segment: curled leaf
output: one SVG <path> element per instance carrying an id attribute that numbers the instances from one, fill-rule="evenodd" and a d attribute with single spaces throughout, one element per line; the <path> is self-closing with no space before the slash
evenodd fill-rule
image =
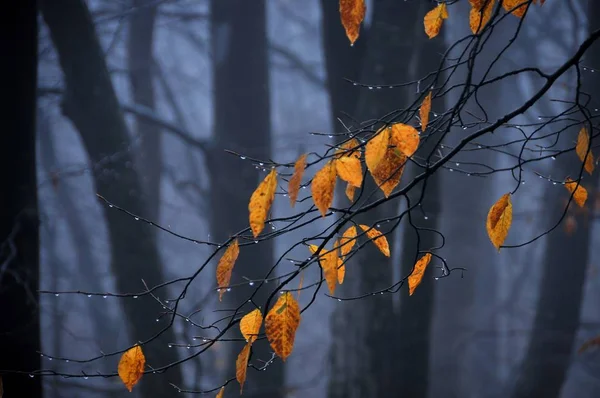
<path id="1" fill-rule="evenodd" d="M 350 157 L 346 156 L 338 159 L 334 160 L 335 165 L 337 174 L 341 179 L 347 182 L 355 187 L 360 187 L 363 179 L 361 163 L 359 159 L 355 157 Z"/>
<path id="2" fill-rule="evenodd" d="M 341 20 L 346 32 L 346 35 L 350 41 L 352 46 L 359 37 L 360 26 L 366 14 L 366 6 L 364 0 L 339 0 L 339 9 Z"/>
<path id="3" fill-rule="evenodd" d="M 360 227 L 367 235 L 373 242 L 377 247 L 385 256 L 390 257 L 390 250 L 389 245 L 387 239 L 381 232 L 374 228 L 372 228 L 366 225 L 360 225 Z"/>
<path id="4" fill-rule="evenodd" d="M 583 208 L 588 197 L 588 193 L 586 189 L 582 185 L 578 185 L 578 183 L 569 178 L 567 178 L 564 185 L 567 190 L 573 195 L 573 198 L 578 205 Z"/>
<path id="5" fill-rule="evenodd" d="M 271 171 L 259 185 L 252 195 L 248 206 L 249 212 L 249 220 L 252 231 L 255 238 L 261 233 L 264 228 L 264 224 L 267 218 L 269 211 L 274 200 L 277 183 L 277 173 L 274 167 Z"/>
<path id="6" fill-rule="evenodd" d="M 312 181 L 311 189 L 314 203 L 321 213 L 322 217 L 325 217 L 327 211 L 333 202 L 336 179 L 336 169 L 333 163 L 330 161 L 320 170 L 316 173 Z"/>
<path id="7" fill-rule="evenodd" d="M 140 346 L 136 344 L 136 345 L 125 352 L 122 355 L 118 365 L 118 373 L 120 378 L 127 388 L 131 393 L 133 387 L 137 384 L 143 375 L 145 363 L 145 357 Z"/>
<path id="8" fill-rule="evenodd" d="M 307 154 L 303 154 L 296 160 L 294 168 L 294 172 L 288 183 L 288 190 L 290 202 L 292 209 L 295 205 L 299 191 L 303 174 L 306 167 L 306 162 Z"/>
<path id="9" fill-rule="evenodd" d="M 578 134 L 578 138 L 576 146 L 576 152 L 580 160 L 585 163 L 584 167 L 587 172 L 591 175 L 594 169 L 594 158 L 591 150 L 590 143 L 590 137 L 587 128 L 583 127 Z"/>
<path id="10" fill-rule="evenodd" d="M 427 34 L 430 39 L 436 37 L 439 33 L 443 23 L 443 20 L 448 18 L 447 6 L 445 2 L 439 4 L 425 15 L 424 20 L 425 33 Z"/>
<path id="11" fill-rule="evenodd" d="M 293 350 L 296 331 L 300 322 L 300 309 L 298 304 L 290 292 L 284 292 L 279 298 L 273 307 L 268 313 L 265 319 L 265 327 L 267 338 L 274 351 L 284 362 Z"/>
<path id="12" fill-rule="evenodd" d="M 409 295 L 412 296 L 417 286 L 419 286 L 422 280 L 425 271 L 431 259 L 431 253 L 427 253 L 417 261 L 415 265 L 413 270 L 408 279 L 409 289 Z"/>
<path id="13" fill-rule="evenodd" d="M 499 251 L 507 236 L 512 222 L 512 205 L 509 192 L 502 196 L 489 210 L 486 223 L 487 232 L 490 240 L 497 249 Z"/>
<path id="14" fill-rule="evenodd" d="M 431 110 L 432 96 L 432 92 L 430 91 L 423 101 L 421 106 L 420 109 L 421 129 L 423 132 L 426 130 L 429 120 L 429 115 Z M 417 141 L 417 145 L 418 147 L 418 143 Z M 444 4 L 446 3 L 441 3 Z"/>
<path id="15" fill-rule="evenodd" d="M 221 301 L 222 297 L 226 290 L 229 286 L 233 268 L 238 257 L 239 253 L 239 246 L 236 238 L 229 246 L 221 257 L 217 266 L 216 275 L 217 283 L 219 290 L 219 301 Z"/>
<path id="16" fill-rule="evenodd" d="M 259 331 L 263 321 L 263 317 L 261 311 L 257 308 L 243 317 L 240 322 L 240 330 L 246 341 L 251 344 L 257 339 Z"/>
<path id="17" fill-rule="evenodd" d="M 251 344 L 252 343 L 248 342 L 239 354 L 236 360 L 236 378 L 240 386 L 240 396 L 243 391 L 243 386 L 245 382 L 246 378 L 248 364 L 250 353 Z"/>

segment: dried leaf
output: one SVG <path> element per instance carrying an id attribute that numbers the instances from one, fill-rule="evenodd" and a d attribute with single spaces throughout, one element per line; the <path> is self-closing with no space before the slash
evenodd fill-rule
<path id="1" fill-rule="evenodd" d="M 246 376 L 248 364 L 250 353 L 251 344 L 252 343 L 248 342 L 239 354 L 236 360 L 236 378 L 240 386 L 240 396 L 243 391 L 243 386 L 246 380 Z"/>
<path id="2" fill-rule="evenodd" d="M 507 12 L 514 9 L 514 11 L 511 13 L 519 18 L 522 18 L 525 13 L 525 12 L 529 6 L 529 3 L 525 0 L 503 0 L 503 4 L 504 8 Z M 518 6 L 520 7 L 513 9 Z"/>
<path id="3" fill-rule="evenodd" d="M 586 189 L 581 185 L 577 186 L 577 182 L 576 182 L 569 178 L 565 179 L 565 187 L 573 196 L 573 198 L 578 205 L 583 208 L 587 199 L 588 193 Z"/>
<path id="4" fill-rule="evenodd" d="M 249 220 L 252 231 L 255 238 L 262 232 L 269 211 L 274 200 L 277 183 L 277 173 L 274 167 L 271 171 L 259 185 L 252 195 L 248 206 L 249 212 Z"/>
<path id="5" fill-rule="evenodd" d="M 372 172 L 376 169 L 380 162 L 382 161 L 388 150 L 389 143 L 390 137 L 390 127 L 380 129 L 367 143 L 365 147 L 365 162 L 368 169 Z"/>
<path id="6" fill-rule="evenodd" d="M 307 154 L 303 154 L 296 160 L 294 168 L 294 172 L 288 183 L 288 192 L 290 200 L 291 207 L 293 208 L 296 202 L 300 187 L 302 178 L 306 165 Z"/>
<path id="7" fill-rule="evenodd" d="M 347 184 L 347 186 L 345 192 L 346 195 L 349 200 L 352 201 L 354 200 L 354 196 L 356 188 L 350 184 Z"/>
<path id="8" fill-rule="evenodd" d="M 585 158 L 585 170 L 591 175 L 594 169 L 594 158 L 591 150 L 590 143 L 590 137 L 587 128 L 583 127 L 578 134 L 578 138 L 576 146 L 576 152 L 579 158 L 583 162 Z"/>
<path id="9" fill-rule="evenodd" d="M 480 32 L 488 23 L 491 17 L 494 7 L 495 0 L 469 0 L 472 7 L 470 11 L 470 26 L 472 33 L 476 34 Z"/>
<path id="10" fill-rule="evenodd" d="M 239 254 L 239 246 L 236 238 L 229 246 L 224 253 L 220 259 L 216 271 L 217 285 L 219 289 L 219 301 L 221 301 L 223 295 L 228 287 L 229 287 L 232 271 Z"/>
<path id="11" fill-rule="evenodd" d="M 429 115 L 431 110 L 432 98 L 432 92 L 430 91 L 423 101 L 422 104 L 420 108 L 421 130 L 423 133 L 426 129 L 429 121 Z M 441 3 L 444 4 L 446 3 Z M 418 141 L 417 144 L 418 146 Z"/>
<path id="12" fill-rule="evenodd" d="M 510 198 L 510 192 L 502 196 L 489 210 L 486 223 L 486 227 L 489 238 L 498 251 L 506 238 L 512 222 L 512 204 Z"/>
<path id="13" fill-rule="evenodd" d="M 133 387 L 137 384 L 143 375 L 145 364 L 145 357 L 140 346 L 136 344 L 136 345 L 123 353 L 118 365 L 118 374 L 127 389 L 131 392 Z"/>
<path id="14" fill-rule="evenodd" d="M 578 355 L 583 353 L 592 347 L 596 346 L 600 346 L 600 335 L 599 335 L 584 342 L 578 351 Z"/>
<path id="15" fill-rule="evenodd" d="M 345 156 L 335 160 L 334 161 L 338 176 L 343 180 L 356 187 L 360 187 L 363 179 L 361 163 L 359 159 L 355 157 L 349 157 Z"/>
<path id="16" fill-rule="evenodd" d="M 222 386 L 215 398 L 223 398 L 224 396 L 225 386 Z"/>
<path id="17" fill-rule="evenodd" d="M 412 296 L 416 288 L 421 282 L 425 271 L 432 257 L 431 253 L 427 253 L 417 261 L 415 265 L 413 270 L 408 279 L 409 289 L 409 296 Z"/>
<path id="18" fill-rule="evenodd" d="M 284 292 L 279 298 L 273 307 L 268 313 L 265 320 L 265 327 L 267 338 L 272 348 L 277 355 L 284 361 L 292 353 L 296 331 L 300 322 L 300 309 L 298 304 L 290 292 Z"/>
<path id="19" fill-rule="evenodd" d="M 352 46 L 359 37 L 360 25 L 364 19 L 366 12 L 365 0 L 339 0 L 339 9 L 342 23 L 346 31 L 346 35 L 350 41 Z"/>
<path id="20" fill-rule="evenodd" d="M 448 18 L 446 2 L 438 4 L 438 6 L 431 10 L 425 15 L 424 20 L 425 33 L 427 34 L 430 39 L 436 37 L 439 33 L 443 23 L 443 20 Z"/>
<path id="21" fill-rule="evenodd" d="M 350 253 L 356 242 L 357 231 L 355 226 L 349 226 L 343 234 L 341 240 L 340 238 L 341 245 L 340 249 L 342 258 Z"/>
<path id="22" fill-rule="evenodd" d="M 246 341 L 251 344 L 257 339 L 259 332 L 261 326 L 263 321 L 263 317 L 261 311 L 257 308 L 243 317 L 240 322 L 240 330 Z"/>
<path id="23" fill-rule="evenodd" d="M 390 257 L 390 250 L 389 245 L 387 239 L 381 232 L 374 228 L 372 228 L 366 225 L 360 225 L 360 227 L 367 235 L 373 242 L 377 247 L 385 256 Z"/>
<path id="24" fill-rule="evenodd" d="M 314 202 L 323 217 L 325 217 L 327 211 L 333 202 L 336 179 L 336 168 L 332 162 L 330 161 L 320 170 L 316 173 L 312 181 L 311 189 Z"/>
<path id="25" fill-rule="evenodd" d="M 389 145 L 394 147 L 407 157 L 412 156 L 416 151 L 420 142 L 419 132 L 413 127 L 402 123 L 398 123 L 391 126 Z"/>

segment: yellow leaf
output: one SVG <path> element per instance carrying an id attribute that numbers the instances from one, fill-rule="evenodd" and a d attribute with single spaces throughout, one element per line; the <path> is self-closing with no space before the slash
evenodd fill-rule
<path id="1" fill-rule="evenodd" d="M 587 199 L 588 193 L 586 189 L 581 185 L 577 186 L 577 182 L 576 182 L 569 178 L 565 179 L 565 187 L 573 196 L 573 198 L 578 205 L 583 208 Z"/>
<path id="2" fill-rule="evenodd" d="M 135 346 L 123 353 L 118 365 L 118 374 L 127 389 L 131 392 L 133 387 L 137 384 L 143 375 L 145 363 L 145 357 L 140 346 L 136 344 Z"/>
<path id="3" fill-rule="evenodd" d="M 390 195 L 393 190 L 399 183 L 403 173 L 407 158 L 398 148 L 388 148 L 382 161 L 380 161 L 376 169 L 371 169 L 371 175 L 386 197 Z"/>
<path id="4" fill-rule="evenodd" d="M 438 35 L 443 23 L 443 20 L 448 18 L 448 14 L 446 4 L 445 2 L 438 4 L 438 6 L 431 10 L 425 15 L 424 20 L 425 32 L 431 40 Z"/>
<path id="5" fill-rule="evenodd" d="M 354 197 L 354 192 L 355 194 L 356 187 L 352 186 L 351 184 L 347 184 L 347 186 L 345 192 L 345 193 L 347 197 L 350 201 L 353 201 Z"/>
<path id="6" fill-rule="evenodd" d="M 224 396 L 224 394 L 225 386 L 222 386 L 215 398 L 223 398 Z"/>
<path id="7" fill-rule="evenodd" d="M 322 216 L 325 217 L 327 211 L 333 202 L 336 179 L 336 169 L 333 163 L 330 161 L 320 170 L 316 173 L 313 179 L 311 189 L 314 203 L 319 210 Z"/>
<path id="8" fill-rule="evenodd" d="M 361 155 L 359 148 L 360 144 L 356 138 L 353 138 L 338 146 L 340 147 L 337 150 L 333 158 L 338 159 L 342 157 L 354 157 L 360 159 Z"/>
<path id="9" fill-rule="evenodd" d="M 479 33 L 486 26 L 490 19 L 493 11 L 494 7 L 495 0 L 469 0 L 472 7 L 470 11 L 470 28 L 474 34 Z"/>
<path id="10" fill-rule="evenodd" d="M 360 26 L 366 14 L 365 0 L 339 0 L 339 9 L 342 23 L 346 31 L 346 35 L 350 41 L 352 46 L 359 37 Z"/>
<path id="11" fill-rule="evenodd" d="M 300 274 L 300 278 L 297 295 L 297 299 L 299 300 L 303 285 L 304 277 L 304 270 L 302 270 L 302 271 Z"/>
<path id="12" fill-rule="evenodd" d="M 390 128 L 384 127 L 377 132 L 367 143 L 365 147 L 365 162 L 368 169 L 372 172 L 376 169 L 379 164 L 383 159 L 388 149 L 390 134 Z"/>
<path id="13" fill-rule="evenodd" d="M 522 18 L 529 5 L 529 3 L 525 0 L 503 0 L 503 4 L 504 8 L 507 12 L 513 9 L 518 6 L 520 6 L 513 11 L 512 10 L 512 14 L 520 18 Z"/>
<path id="14" fill-rule="evenodd" d="M 387 239 L 381 232 L 374 228 L 372 228 L 366 225 L 360 225 L 360 227 L 367 235 L 373 242 L 377 247 L 385 256 L 390 257 L 390 250 L 389 245 Z"/>
<path id="15" fill-rule="evenodd" d="M 420 142 L 419 132 L 413 127 L 402 123 L 398 123 L 391 126 L 389 146 L 393 146 L 403 154 L 408 157 L 412 156 L 416 151 Z"/>
<path id="16" fill-rule="evenodd" d="M 489 238 L 498 251 L 506 238 L 512 222 L 512 205 L 509 192 L 502 196 L 489 210 L 486 223 L 486 227 Z"/>
<path id="17" fill-rule="evenodd" d="M 432 96 L 432 92 L 430 91 L 423 101 L 421 106 L 420 108 L 421 130 L 423 133 L 426 129 L 429 121 L 429 116 L 431 109 Z"/>
<path id="18" fill-rule="evenodd" d="M 251 344 L 249 341 L 244 347 L 238 356 L 236 360 L 236 378 L 240 386 L 240 396 L 243 391 L 243 386 L 245 382 L 249 358 Z"/>
<path id="19" fill-rule="evenodd" d="M 334 160 L 335 165 L 337 174 L 341 179 L 356 187 L 360 187 L 363 179 L 361 163 L 359 159 L 355 157 L 346 157 L 348 156 Z"/>
<path id="20" fill-rule="evenodd" d="M 413 270 L 408 279 L 409 289 L 409 295 L 412 296 L 417 286 L 421 283 L 425 270 L 431 259 L 431 253 L 427 253 L 419 259 L 415 265 Z"/>
<path id="21" fill-rule="evenodd" d="M 349 254 L 356 242 L 357 231 L 355 226 L 349 226 L 343 234 L 341 240 L 340 238 L 341 244 L 341 256 L 344 257 Z"/>
<path id="22" fill-rule="evenodd" d="M 344 261 L 342 258 L 338 258 L 337 277 L 338 282 L 340 285 L 344 283 L 343 282 L 345 277 L 345 266 Z"/>
<path id="23" fill-rule="evenodd" d="M 311 244 L 309 245 L 309 249 L 313 255 L 314 254 L 317 252 L 318 246 L 313 244 Z"/>
<path id="24" fill-rule="evenodd" d="M 587 128 L 583 127 L 580 131 L 578 137 L 576 148 L 576 152 L 579 158 L 583 162 L 585 158 L 585 170 L 591 175 L 594 169 L 594 158 L 591 150 L 590 143 L 590 137 Z"/>
<path id="25" fill-rule="evenodd" d="M 288 183 L 288 192 L 290 200 L 291 207 L 293 208 L 295 205 L 299 191 L 303 174 L 306 166 L 306 162 L 307 154 L 302 154 L 297 160 L 294 167 L 294 172 Z"/>
<path id="26" fill-rule="evenodd" d="M 262 232 L 269 211 L 274 200 L 277 183 L 277 173 L 274 167 L 271 171 L 259 185 L 252 195 L 248 206 L 249 212 L 249 220 L 252 231 L 255 238 Z"/>
<path id="27" fill-rule="evenodd" d="M 240 330 L 245 339 L 251 344 L 256 340 L 261 326 L 263 321 L 263 317 L 261 311 L 257 308 L 243 317 L 240 322 Z"/>
<path id="28" fill-rule="evenodd" d="M 335 291 L 336 286 L 336 282 L 338 278 L 338 258 L 337 254 L 338 246 L 338 242 L 336 241 L 332 250 L 319 255 L 319 263 L 323 271 L 328 288 L 331 295 L 333 295 Z M 319 246 L 310 244 L 309 248 L 312 254 L 315 254 Z"/>
<path id="29" fill-rule="evenodd" d="M 239 247 L 237 239 L 235 239 L 226 250 L 223 255 L 220 259 L 217 267 L 216 274 L 217 282 L 219 290 L 219 301 L 221 301 L 222 297 L 229 285 L 233 268 L 238 257 L 239 253 Z"/>
<path id="30" fill-rule="evenodd" d="M 287 292 L 281 295 L 273 307 L 268 313 L 265 320 L 265 327 L 267 338 L 274 352 L 284 361 L 292 353 L 296 331 L 300 322 L 300 309 L 298 304 L 290 292 Z"/>

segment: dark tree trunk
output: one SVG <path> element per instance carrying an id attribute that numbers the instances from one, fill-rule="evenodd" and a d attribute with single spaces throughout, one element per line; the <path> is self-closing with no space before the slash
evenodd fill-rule
<path id="1" fill-rule="evenodd" d="M 40 377 L 30 378 L 26 372 L 32 372 L 41 368 L 40 360 L 39 287 L 39 244 L 36 169 L 35 128 L 36 105 L 38 24 L 37 19 L 37 2 L 32 0 L 10 2 L 4 5 L 3 13 L 6 17 L 0 24 L 0 50 L 5 58 L 1 68 L 2 92 L 5 99 L 2 115 L 3 130 L 0 140 L 0 180 L 3 186 L 0 202 L 0 304 L 3 313 L 0 328 L 0 371 L 6 396 L 42 397 L 42 387 Z M 24 374 L 3 374 L 3 371 L 20 371 Z"/>
<path id="2" fill-rule="evenodd" d="M 58 53 L 61 66 L 65 76 L 66 89 L 63 101 L 63 113 L 71 120 L 81 136 L 94 168 L 94 179 L 97 191 L 105 197 L 132 212 L 143 216 L 147 214 L 147 205 L 141 197 L 141 184 L 138 174 L 131 166 L 130 142 L 127 129 L 107 69 L 103 54 L 88 9 L 82 0 L 48 0 L 42 2 L 42 11 Z M 118 293 L 133 293 L 143 290 L 142 279 L 151 286 L 164 282 L 162 266 L 154 232 L 151 227 L 135 221 L 119 212 L 106 209 L 105 213 L 109 232 L 111 247 L 111 267 L 115 276 Z M 144 296 L 137 300 L 125 299 L 121 302 L 130 325 L 131 343 L 148 339 L 168 325 L 154 321 L 162 310 L 151 297 Z M 182 381 L 180 367 L 168 369 L 165 375 L 147 374 L 140 383 L 139 389 L 143 397 L 168 396 L 174 391 L 169 382 L 180 385 Z M 167 365 L 178 359 L 176 351 L 167 347 L 168 343 L 174 341 L 174 329 L 170 328 L 146 347 L 147 363 L 155 368 Z M 163 291 L 158 293 L 163 297 L 168 293 Z"/>
<path id="3" fill-rule="evenodd" d="M 269 69 L 268 62 L 265 0 L 211 0 L 211 39 L 213 62 L 213 93 L 214 115 L 213 150 L 209 161 L 211 184 L 211 211 L 210 226 L 213 239 L 222 242 L 248 225 L 248 202 L 252 193 L 266 174 L 249 163 L 223 152 L 228 149 L 253 158 L 268 159 L 271 154 Z M 264 278 L 273 265 L 273 244 L 271 240 L 242 248 L 232 278 L 231 284 L 243 282 L 242 276 L 255 280 Z M 272 398 L 283 396 L 284 371 L 282 362 L 276 361 L 263 372 L 257 372 L 250 367 L 244 393 Z M 236 308 L 247 300 L 253 287 L 248 286 L 234 289 L 224 295 L 225 308 Z M 270 359 L 270 348 L 265 340 L 253 344 L 253 358 L 259 365 Z M 227 376 L 233 377 L 235 358 L 244 345 L 231 344 L 229 364 Z M 257 304 L 264 306 L 267 296 L 271 293 L 270 284 L 265 284 L 254 298 Z M 235 389 L 229 389 L 225 394 L 240 395 Z M 253 309 L 247 305 L 245 309 Z"/>
<path id="4" fill-rule="evenodd" d="M 154 42 L 154 27 L 157 9 L 156 0 L 133 0 L 132 5 L 138 10 L 130 15 L 128 42 L 128 62 L 130 82 L 134 103 L 142 105 L 154 111 L 155 103 L 153 46 Z M 140 141 L 140 146 L 137 154 L 139 174 L 142 178 L 142 184 L 147 205 L 148 217 L 153 220 L 159 220 L 161 171 L 162 162 L 161 145 L 161 130 L 157 125 L 143 118 L 137 118 L 135 131 Z"/>

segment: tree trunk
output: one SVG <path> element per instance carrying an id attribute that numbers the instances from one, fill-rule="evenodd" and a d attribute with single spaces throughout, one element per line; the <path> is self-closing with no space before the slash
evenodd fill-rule
<path id="1" fill-rule="evenodd" d="M 211 210 L 210 227 L 213 240 L 223 242 L 230 236 L 248 226 L 248 202 L 253 192 L 266 174 L 261 168 L 257 169 L 248 162 L 223 152 L 228 149 L 252 158 L 269 159 L 271 154 L 269 69 L 268 62 L 265 0 L 211 0 L 211 39 L 213 62 L 213 96 L 214 116 L 213 149 L 212 156 L 208 160 L 211 182 Z M 242 249 L 233 274 L 231 284 L 243 282 L 242 276 L 255 280 L 263 279 L 273 265 L 273 244 L 271 239 Z M 244 395 L 256 395 L 272 398 L 283 396 L 284 368 L 281 362 L 277 361 L 263 372 L 256 372 L 252 367 L 248 371 L 248 379 L 244 389 Z M 227 292 L 224 297 L 225 308 L 236 308 L 247 300 L 255 286 L 246 285 Z M 253 344 L 252 360 L 261 366 L 271 358 L 271 349 L 264 339 Z M 244 345 L 240 344 L 230 344 L 227 377 L 234 376 L 235 358 Z M 267 283 L 259 291 L 253 300 L 263 307 L 273 285 Z M 228 389 L 226 394 L 239 395 L 236 389 Z M 251 311 L 250 304 L 244 308 Z"/>
<path id="2" fill-rule="evenodd" d="M 94 167 L 94 179 L 96 188 L 100 194 L 135 214 L 146 215 L 148 211 L 146 203 L 141 197 L 141 184 L 138 174 L 131 166 L 130 142 L 126 126 L 107 69 L 102 50 L 95 32 L 94 25 L 85 3 L 80 0 L 47 0 L 42 2 L 42 11 L 58 53 L 61 66 L 65 76 L 66 90 L 63 100 L 63 112 L 73 123 L 79 132 Z M 152 227 L 135 221 L 119 212 L 105 208 L 111 246 L 111 266 L 119 293 L 135 293 L 143 290 L 142 279 L 151 287 L 164 281 L 161 261 Z M 151 338 L 167 324 L 154 321 L 162 310 L 151 297 L 143 296 L 137 300 L 125 299 L 121 301 L 130 326 L 131 344 Z M 165 375 L 148 374 L 141 380 L 139 389 L 143 397 L 168 396 L 174 391 L 169 382 L 180 385 L 182 380 L 180 367 L 169 368 Z M 174 341 L 174 330 L 170 327 L 146 346 L 147 363 L 155 368 L 167 365 L 179 359 L 176 350 L 168 348 L 167 344 Z M 157 293 L 163 297 L 168 293 L 161 291 Z"/>
<path id="3" fill-rule="evenodd" d="M 142 105 L 151 110 L 155 110 L 155 94 L 153 78 L 154 61 L 153 59 L 154 27 L 157 9 L 156 0 L 133 0 L 132 5 L 136 10 L 130 17 L 128 41 L 128 57 L 129 77 L 134 103 Z M 139 116 L 136 120 L 136 134 L 141 142 L 137 153 L 139 174 L 142 178 L 142 184 L 147 205 L 148 217 L 153 220 L 159 221 L 161 169 L 162 164 L 161 141 L 161 131 L 157 125 Z"/>
<path id="4" fill-rule="evenodd" d="M 41 377 L 29 378 L 27 374 L 4 374 L 4 371 L 32 372 L 41 369 L 40 357 L 39 290 L 39 244 L 36 169 L 35 131 L 38 39 L 37 4 L 35 0 L 5 3 L 3 13 L 11 19 L 0 24 L 0 39 L 2 54 L 6 58 L 1 67 L 2 91 L 6 100 L 3 106 L 3 132 L 0 139 L 0 180 L 4 186 L 0 199 L 0 302 L 3 308 L 0 330 L 0 371 L 6 396 L 42 397 Z"/>

